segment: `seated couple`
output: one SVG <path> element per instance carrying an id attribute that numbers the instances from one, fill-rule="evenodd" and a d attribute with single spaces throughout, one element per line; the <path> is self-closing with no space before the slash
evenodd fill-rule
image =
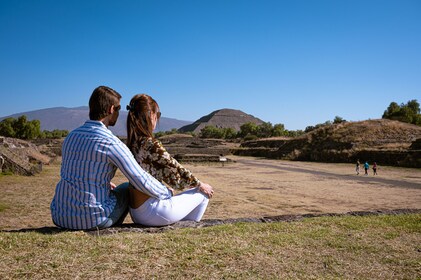
<path id="1" fill-rule="evenodd" d="M 146 226 L 164 226 L 183 220 L 200 221 L 213 194 L 213 190 L 211 186 L 200 181 L 188 170 L 171 157 L 159 141 L 153 138 L 153 132 L 160 117 L 159 105 L 150 96 L 143 94 L 135 95 L 128 106 L 127 129 L 127 146 L 107 128 L 116 124 L 119 115 L 121 95 L 109 87 L 101 86 L 93 91 L 89 101 L 89 120 L 68 135 L 63 143 L 62 150 L 61 178 L 56 187 L 55 194 L 50 207 L 53 223 L 59 227 L 69 229 L 101 229 L 122 224 L 129 211 L 134 222 Z M 118 186 L 111 182 L 118 167 L 129 181 Z M 185 188 L 189 190 L 174 195 L 174 189 L 181 190 Z M 167 183 L 168 187 L 161 182 Z"/>

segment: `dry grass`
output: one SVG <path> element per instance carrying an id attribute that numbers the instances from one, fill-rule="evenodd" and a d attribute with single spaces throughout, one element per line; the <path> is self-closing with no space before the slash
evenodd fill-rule
<path id="1" fill-rule="evenodd" d="M 37 279 L 68 278 L 147 279 L 153 278 L 166 279 L 285 279 L 289 278 L 296 279 L 342 278 L 349 279 L 416 279 L 421 276 L 420 235 L 420 215 L 403 215 L 398 216 L 344 217 L 307 219 L 301 222 L 261 224 L 240 224 L 219 226 L 201 229 L 181 229 L 158 234 L 145 234 L 127 233 L 110 236 L 93 237 L 82 232 L 66 232 L 53 235 L 45 235 L 37 233 L 0 233 L 0 251 L 2 258 L 0 265 L 0 276 L 4 279 L 15 279 L 26 278 Z"/>
<path id="2" fill-rule="evenodd" d="M 59 162 L 44 167 L 43 173 L 32 177 L 16 176 L 0 176 L 0 188 L 2 192 L 0 199 L 0 279 L 32 278 L 36 279 L 67 278 L 140 278 L 247 279 L 251 278 L 268 279 L 291 278 L 309 279 L 328 278 L 365 279 L 416 279 L 421 277 L 421 215 L 313 218 L 291 223 L 249 224 L 234 224 L 198 229 L 179 229 L 157 234 L 135 233 L 123 233 L 110 236 L 95 237 L 79 231 L 44 234 L 29 230 L 53 225 L 50 217 L 49 206 L 59 175 Z M 329 164 L 279 161 L 248 158 L 234 158 L 238 162 L 230 164 L 187 165 L 200 179 L 213 185 L 217 192 L 204 218 L 260 217 L 265 215 L 294 214 L 404 208 L 420 208 L 421 194 L 421 170 L 379 166 L 379 177 L 354 175 L 354 166 L 350 164 Z M 118 184 L 126 181 L 120 172 L 113 181 Z M 127 218 L 126 223 L 132 222 Z"/>

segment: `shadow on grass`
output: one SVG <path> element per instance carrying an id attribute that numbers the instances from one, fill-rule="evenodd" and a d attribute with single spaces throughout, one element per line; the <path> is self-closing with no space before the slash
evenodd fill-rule
<path id="1" fill-rule="evenodd" d="M 356 211 L 354 211 L 343 213 L 330 213 L 283 215 L 275 216 L 270 216 L 259 218 L 244 218 L 222 219 L 205 219 L 199 222 L 191 221 L 181 221 L 171 225 L 158 227 L 152 227 L 135 224 L 125 224 L 105 229 L 87 230 L 72 230 L 55 227 L 28 228 L 24 229 L 8 230 L 1 230 L 0 232 L 13 233 L 27 233 L 33 232 L 48 235 L 58 234 L 64 232 L 84 232 L 90 235 L 97 236 L 115 234 L 124 232 L 149 233 L 158 233 L 170 230 L 184 228 L 200 228 L 225 224 L 246 223 L 260 223 L 283 222 L 289 222 L 298 221 L 304 218 L 324 217 L 333 216 L 358 216 L 381 215 L 417 214 L 421 213 L 421 209 L 395 209 L 391 210 Z"/>

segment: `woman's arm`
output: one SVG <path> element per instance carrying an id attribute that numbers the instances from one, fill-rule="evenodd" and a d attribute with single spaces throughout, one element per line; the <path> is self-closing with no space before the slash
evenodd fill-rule
<path id="1" fill-rule="evenodd" d="M 163 181 L 175 189 L 182 189 L 200 186 L 200 182 L 189 170 L 184 167 L 168 153 L 159 140 L 148 138 L 143 144 L 143 151 L 139 151 L 139 153 L 144 152 L 141 159 L 135 156 L 138 160 L 141 160 L 141 165 L 156 178 L 161 181 Z"/>

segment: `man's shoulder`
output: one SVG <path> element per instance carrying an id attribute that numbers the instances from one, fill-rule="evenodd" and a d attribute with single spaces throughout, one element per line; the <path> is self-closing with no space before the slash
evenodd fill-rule
<path id="1" fill-rule="evenodd" d="M 81 126 L 77 128 L 70 132 L 67 138 L 75 137 L 82 138 L 90 138 L 93 140 L 95 140 L 111 144 L 119 144 L 123 142 L 116 136 L 106 127 L 96 122 L 91 121 L 87 121 L 86 123 Z"/>

